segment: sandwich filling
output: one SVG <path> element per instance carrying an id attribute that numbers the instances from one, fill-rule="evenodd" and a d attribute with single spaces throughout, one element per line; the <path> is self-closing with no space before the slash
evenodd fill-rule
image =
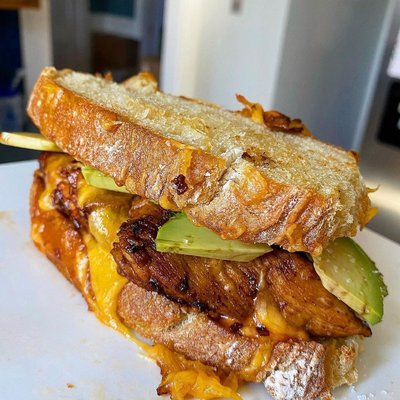
<path id="1" fill-rule="evenodd" d="M 156 359 L 163 373 L 163 379 L 159 389 L 159 394 L 170 393 L 176 399 L 189 395 L 205 398 L 226 397 L 237 398 L 236 390 L 240 381 L 259 381 L 265 378 L 272 362 L 276 361 L 273 352 L 281 343 L 315 343 L 316 338 L 344 338 L 356 335 L 371 336 L 370 328 L 347 306 L 324 288 L 309 259 L 303 253 L 290 253 L 278 248 L 250 262 L 239 262 L 161 252 L 157 252 L 155 242 L 158 230 L 171 216 L 171 212 L 141 197 L 96 188 L 87 184 L 81 173 L 81 164 L 64 154 L 43 153 L 35 180 L 40 187 L 32 198 L 32 237 L 37 246 L 48 255 L 59 268 L 82 292 L 90 308 L 102 322 L 116 329 L 133 340 L 152 357 Z M 174 326 L 194 321 L 199 326 L 205 325 L 208 332 L 217 331 L 216 346 L 223 346 L 218 339 L 229 344 L 220 356 L 210 357 L 209 353 L 187 346 L 182 342 L 148 323 L 145 329 L 138 313 L 146 314 L 145 310 L 135 310 L 131 303 L 141 295 L 147 308 L 157 303 L 158 311 L 164 310 L 166 315 L 174 315 L 164 324 Z M 135 339 L 132 329 L 159 343 L 153 347 Z M 59 242 L 54 231 L 60 223 L 65 225 L 64 235 Z M 319 382 L 319 391 L 332 386 L 331 382 Z M 212 397 L 203 397 L 206 392 Z"/>

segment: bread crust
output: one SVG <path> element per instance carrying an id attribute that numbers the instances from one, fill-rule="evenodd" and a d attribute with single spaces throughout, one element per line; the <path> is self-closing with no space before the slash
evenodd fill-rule
<path id="1" fill-rule="evenodd" d="M 208 227 L 225 239 L 238 239 L 250 242 L 276 244 L 291 252 L 300 251 L 308 252 L 314 255 L 320 254 L 327 243 L 335 237 L 337 233 L 332 237 L 331 227 L 334 223 L 333 202 L 306 188 L 291 187 L 273 182 L 269 182 L 250 166 L 240 166 L 244 171 L 236 175 L 234 170 L 226 173 L 224 177 L 225 183 L 208 204 L 190 207 L 186 211 L 190 219 L 199 225 Z M 259 193 L 263 193 L 262 199 Z"/>
<path id="2" fill-rule="evenodd" d="M 264 383 L 267 390 L 275 400 L 313 400 L 319 397 L 323 391 L 325 386 L 325 349 L 323 345 L 315 342 L 293 342 L 289 341 L 279 343 L 274 347 L 271 358 L 270 366 L 271 372 Z"/>
<path id="3" fill-rule="evenodd" d="M 288 251 L 305 251 L 318 256 L 329 241 L 341 236 L 354 236 L 358 227 L 365 224 L 370 206 L 366 189 L 359 175 L 356 161 L 353 156 L 348 157 L 348 168 L 353 169 L 356 189 L 351 214 L 341 214 L 340 193 L 327 196 L 305 185 L 291 185 L 280 183 L 261 173 L 255 165 L 239 157 L 231 166 L 226 159 L 162 135 L 162 133 L 140 125 L 109 108 L 100 105 L 68 89 L 57 82 L 58 77 L 72 72 L 68 70 L 57 71 L 53 68 L 45 68 L 35 85 L 28 107 L 28 113 L 43 134 L 76 159 L 99 170 L 115 179 L 118 184 L 126 186 L 129 191 L 157 202 L 164 208 L 185 211 L 194 224 L 208 227 L 223 238 L 280 245 Z M 184 183 L 180 189 L 177 184 L 179 180 Z M 304 140 L 316 141 L 307 136 Z"/>
<path id="4" fill-rule="evenodd" d="M 125 285 L 119 297 L 118 312 L 126 325 L 155 342 L 164 344 L 171 349 L 181 353 L 190 359 L 197 360 L 209 365 L 214 366 L 226 371 L 234 371 L 239 373 L 249 366 L 252 360 L 260 348 L 260 344 L 257 340 L 249 338 L 230 332 L 208 318 L 206 314 L 190 311 L 166 298 L 154 292 L 147 291 L 130 282 Z M 263 365 L 256 375 L 261 380 L 267 373 L 267 365 Z"/>
<path id="5" fill-rule="evenodd" d="M 41 128 L 41 133 L 46 136 L 78 161 L 98 169 L 110 176 L 120 185 L 125 185 L 130 192 L 158 202 L 166 209 L 179 210 L 197 202 L 206 203 L 211 200 L 218 188 L 218 182 L 226 168 L 225 161 L 199 149 L 184 145 L 172 139 L 166 139 L 150 129 L 143 127 L 112 111 L 93 103 L 58 84 L 55 80 L 57 74 L 55 70 L 50 68 L 45 70 L 39 78 L 32 93 L 28 107 L 28 113 L 36 125 Z M 173 181 L 180 175 L 184 175 L 187 189 L 184 193 L 180 193 Z"/>

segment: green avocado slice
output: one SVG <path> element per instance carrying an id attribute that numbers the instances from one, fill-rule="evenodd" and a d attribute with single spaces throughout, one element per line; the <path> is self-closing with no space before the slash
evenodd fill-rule
<path id="1" fill-rule="evenodd" d="M 166 222 L 158 231 L 156 239 L 156 249 L 160 252 L 167 252 L 218 259 L 245 262 L 250 261 L 268 252 L 273 251 L 271 247 L 265 244 L 258 244 L 248 243 L 237 240 L 223 240 L 210 229 L 193 225 L 184 213 L 179 213 Z"/>
<path id="2" fill-rule="evenodd" d="M 24 148 L 34 150 L 46 151 L 55 152 L 63 152 L 57 145 L 40 134 L 24 132 L 14 133 L 4 132 L 0 132 L 0 143 L 6 145 L 16 147 Z"/>
<path id="3" fill-rule="evenodd" d="M 102 172 L 91 167 L 83 166 L 81 170 L 83 176 L 88 185 L 103 189 L 125 193 L 129 193 L 125 186 L 118 186 L 112 178 L 103 174 Z"/>
<path id="4" fill-rule="evenodd" d="M 356 242 L 349 238 L 344 237 L 337 239 L 329 244 L 320 256 L 314 258 L 314 267 L 320 278 L 324 287 L 356 312 L 361 317 L 373 325 L 381 321 L 383 314 L 383 299 L 388 293 L 382 275 L 376 267 L 374 263 Z"/>

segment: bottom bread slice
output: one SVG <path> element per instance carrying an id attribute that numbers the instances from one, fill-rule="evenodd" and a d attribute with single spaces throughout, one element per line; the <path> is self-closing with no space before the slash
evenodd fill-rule
<path id="1" fill-rule="evenodd" d="M 126 283 L 121 291 L 118 300 L 118 313 L 125 325 L 157 343 L 160 343 L 192 360 L 197 360 L 216 368 L 237 373 L 246 380 L 259 382 L 263 380 L 268 393 L 275 399 L 303 399 L 330 398 L 329 389 L 343 383 L 353 384 L 357 377 L 355 370 L 355 362 L 358 352 L 357 341 L 353 338 L 336 340 L 332 338 L 321 343 L 314 341 L 295 341 L 291 340 L 275 344 L 270 355 L 268 362 L 261 362 L 256 368 L 252 367 L 255 358 L 264 350 L 259 340 L 239 335 L 224 328 L 202 313 L 189 310 L 157 293 L 147 291 L 131 283 Z M 84 242 L 79 228 L 63 214 L 56 210 L 43 210 L 39 205 L 40 194 L 45 190 L 45 184 L 40 172 L 36 172 L 31 190 L 30 207 L 33 230 L 32 237 L 36 245 L 82 293 L 91 308 L 95 299 L 89 285 L 82 285 L 78 277 L 83 272 L 90 277 L 90 267 Z"/>

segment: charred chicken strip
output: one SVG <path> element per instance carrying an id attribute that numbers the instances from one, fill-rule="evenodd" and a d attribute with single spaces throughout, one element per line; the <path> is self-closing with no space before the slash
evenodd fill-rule
<path id="1" fill-rule="evenodd" d="M 276 251 L 267 254 L 258 261 L 266 270 L 266 281 L 268 289 L 277 303 L 282 314 L 292 325 L 305 328 L 306 331 L 315 336 L 334 337 L 344 337 L 355 334 L 371 336 L 371 329 L 359 319 L 350 308 L 325 289 L 311 262 L 304 255 L 283 251 Z"/>
<path id="2" fill-rule="evenodd" d="M 250 271 L 246 277 L 247 271 L 243 271 L 233 262 L 168 253 L 162 253 L 155 250 L 155 239 L 158 229 L 167 219 L 154 216 L 148 216 L 137 220 L 128 221 L 121 226 L 119 234 L 119 243 L 115 243 L 112 253 L 119 267 L 119 272 L 133 282 L 144 288 L 161 294 L 179 303 L 190 305 L 217 318 L 221 315 L 227 316 L 239 321 L 245 321 L 253 307 L 253 300 L 257 293 L 257 276 Z"/>
<path id="3" fill-rule="evenodd" d="M 119 242 L 114 244 L 112 253 L 118 265 L 120 274 L 144 289 L 154 291 L 181 304 L 186 304 L 208 313 L 213 318 L 227 317 L 233 321 L 231 328 L 236 329 L 254 315 L 254 301 L 262 289 L 267 291 L 275 301 L 286 320 L 295 327 L 304 329 L 313 336 L 334 337 L 342 337 L 354 335 L 371 336 L 370 328 L 355 315 L 353 311 L 324 288 L 310 261 L 302 254 L 276 250 L 253 261 L 244 263 L 204 258 L 168 253 L 156 252 L 155 240 L 158 229 L 169 217 L 155 205 L 152 214 L 140 218 L 140 209 L 134 208 L 135 218 L 122 224 L 119 233 Z M 267 285 L 261 283 L 264 278 Z"/>

